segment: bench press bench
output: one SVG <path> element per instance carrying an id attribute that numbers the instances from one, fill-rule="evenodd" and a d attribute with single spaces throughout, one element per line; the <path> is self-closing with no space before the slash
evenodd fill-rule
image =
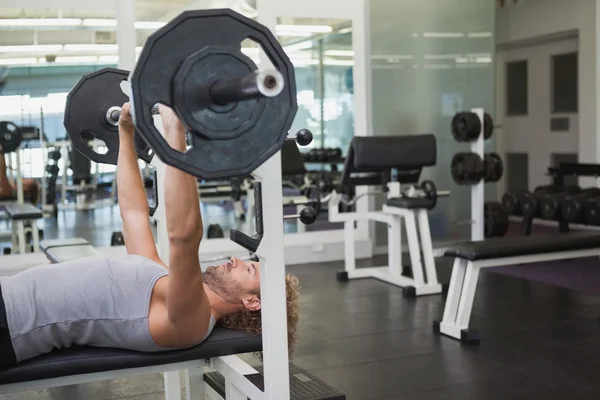
<path id="1" fill-rule="evenodd" d="M 468 328 L 480 269 L 484 268 L 513 265 L 596 256 L 600 256 L 600 232 L 584 232 L 570 232 L 557 235 L 529 236 L 520 236 L 504 238 L 495 238 L 477 242 L 462 242 L 446 246 L 443 251 L 444 256 L 453 257 L 454 263 L 442 320 L 434 322 L 434 331 L 460 340 L 465 343 L 478 344 L 480 339 L 479 333 L 476 329 Z"/>
<path id="2" fill-rule="evenodd" d="M 36 220 L 43 218 L 43 214 L 41 210 L 30 204 L 10 204 L 5 206 L 5 210 L 6 214 L 12 223 L 12 246 L 13 252 L 18 252 L 20 255 L 26 253 L 27 249 L 27 232 L 31 229 L 32 239 L 32 252 L 39 252 L 39 233 Z"/>
<path id="3" fill-rule="evenodd" d="M 12 368 L 0 372 L 0 394 L 43 389 L 130 376 L 177 371 L 186 371 L 188 399 L 204 399 L 205 394 L 211 399 L 227 399 L 228 383 L 243 389 L 245 393 L 255 393 L 257 399 L 264 388 L 262 368 L 253 369 L 234 355 L 262 351 L 262 337 L 224 328 L 218 325 L 201 345 L 186 349 L 150 353 L 119 349 L 78 346 L 58 350 L 23 362 Z M 290 365 L 290 381 L 291 399 L 345 400 L 345 396 L 322 380 L 294 365 Z M 83 238 L 44 240 L 39 246 L 52 263 L 66 262 L 79 258 L 102 254 Z M 179 390 L 172 391 L 165 388 L 165 400 L 179 399 Z M 204 373 L 204 367 L 215 371 Z"/>

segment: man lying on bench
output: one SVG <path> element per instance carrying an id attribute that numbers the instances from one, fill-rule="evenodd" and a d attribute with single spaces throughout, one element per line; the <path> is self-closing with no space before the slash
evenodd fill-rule
<path id="1" fill-rule="evenodd" d="M 0 369 L 9 368 L 20 362 L 52 351 L 77 345 L 154 352 L 192 347 L 206 340 L 219 319 L 225 327 L 258 333 L 261 327 L 260 263 L 232 258 L 228 263 L 210 268 L 203 274 L 197 257 L 203 230 L 195 178 L 175 168 L 166 167 L 165 202 L 170 259 L 164 261 L 159 258 L 149 224 L 147 199 L 139 172 L 134 144 L 134 127 L 129 116 L 129 104 L 124 104 L 119 123 L 120 146 L 118 164 L 119 205 L 123 222 L 123 232 L 128 255 L 117 259 L 95 256 L 52 265 L 32 268 L 11 277 L 0 278 Z M 186 151 L 185 130 L 171 109 L 160 107 L 166 141 L 175 149 Z M 296 304 L 291 300 L 288 322 L 289 331 L 294 331 Z M 297 290 L 297 280 L 289 275 L 286 282 L 288 292 Z"/>

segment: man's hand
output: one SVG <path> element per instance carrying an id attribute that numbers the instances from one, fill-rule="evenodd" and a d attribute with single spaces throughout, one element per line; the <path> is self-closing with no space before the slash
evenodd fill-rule
<path id="1" fill-rule="evenodd" d="M 130 106 L 129 101 L 123 104 L 120 117 L 118 122 L 119 128 L 119 134 L 126 137 L 130 137 L 133 139 L 134 134 L 135 130 L 132 119 L 130 115 Z"/>
<path id="2" fill-rule="evenodd" d="M 186 144 L 185 129 L 176 113 L 170 108 L 159 103 L 159 113 L 161 117 L 165 138 L 170 146 L 174 149 L 182 152 L 186 150 Z"/>

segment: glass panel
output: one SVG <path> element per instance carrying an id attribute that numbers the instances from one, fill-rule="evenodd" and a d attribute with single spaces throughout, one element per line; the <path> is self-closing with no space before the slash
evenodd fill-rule
<path id="1" fill-rule="evenodd" d="M 350 140 L 354 135 L 354 122 L 352 84 L 352 74 L 353 58 L 351 30 L 351 20 L 281 17 L 277 21 L 276 34 L 294 65 L 297 89 L 298 110 L 290 132 L 291 137 L 300 129 L 307 128 L 313 133 L 314 141 L 308 146 L 299 148 L 305 158 L 304 168 L 309 171 L 308 177 L 323 189 L 322 195 L 326 195 L 331 189 L 331 185 L 339 179 L 340 173 Z M 340 229 L 342 224 L 332 224 L 328 222 L 326 204 L 323 204 L 322 211 L 314 225 L 303 226 L 298 220 L 292 219 L 285 220 L 285 229 L 287 233 L 329 229 Z M 287 184 L 284 190 L 284 201 L 306 201 L 301 189 L 305 184 L 301 176 L 296 176 L 294 183 L 289 177 L 283 176 Z M 293 214 L 300 209 L 295 206 L 289 206 L 285 208 L 286 214 Z"/>
<path id="2" fill-rule="evenodd" d="M 449 174 L 452 155 L 460 151 L 469 151 L 468 144 L 456 143 L 450 132 L 452 116 L 458 111 L 479 107 L 494 115 L 494 18 L 495 2 L 475 0 L 447 0 L 425 1 L 403 0 L 371 0 L 370 7 L 373 125 L 375 135 L 408 135 L 422 133 L 435 133 L 437 140 L 437 166 L 423 170 L 421 180 L 432 179 L 440 190 L 451 190 L 451 197 L 439 199 L 435 209 L 429 213 L 433 240 L 461 239 L 470 237 L 470 226 L 455 223 L 470 219 L 470 187 L 456 185 Z M 377 224 L 377 245 L 387 245 L 387 228 L 382 224 Z M 486 144 L 486 151 L 494 151 L 496 140 L 493 136 Z M 486 185 L 487 197 L 495 196 L 493 185 Z M 376 206 L 380 207 L 384 199 L 378 198 Z"/>

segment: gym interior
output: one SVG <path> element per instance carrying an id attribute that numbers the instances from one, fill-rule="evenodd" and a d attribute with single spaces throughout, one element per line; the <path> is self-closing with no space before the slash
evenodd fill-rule
<path id="1" fill-rule="evenodd" d="M 124 257 L 127 253 L 117 187 L 118 123 L 122 104 L 131 100 L 140 177 L 146 190 L 151 227 L 161 258 L 168 259 L 164 182 L 166 167 L 181 169 L 196 179 L 204 232 L 197 259 L 203 269 L 235 257 L 261 261 L 262 334 L 253 335 L 217 326 L 204 343 L 190 349 L 151 353 L 81 346 L 57 349 L 0 371 L 0 400 L 317 399 L 380 400 L 411 399 L 597 399 L 600 387 L 595 368 L 600 367 L 600 187 L 599 62 L 600 4 L 595 0 L 301 0 L 126 0 L 97 2 L 76 0 L 2 0 L 0 20 L 0 277 L 14 276 L 30 269 L 92 256 Z M 187 128 L 187 153 L 173 151 L 162 136 L 153 106 L 161 101 L 175 109 Z M 284 284 L 286 274 L 297 276 L 300 286 L 296 347 L 289 355 Z M 191 97 L 189 87 L 204 93 Z"/>

